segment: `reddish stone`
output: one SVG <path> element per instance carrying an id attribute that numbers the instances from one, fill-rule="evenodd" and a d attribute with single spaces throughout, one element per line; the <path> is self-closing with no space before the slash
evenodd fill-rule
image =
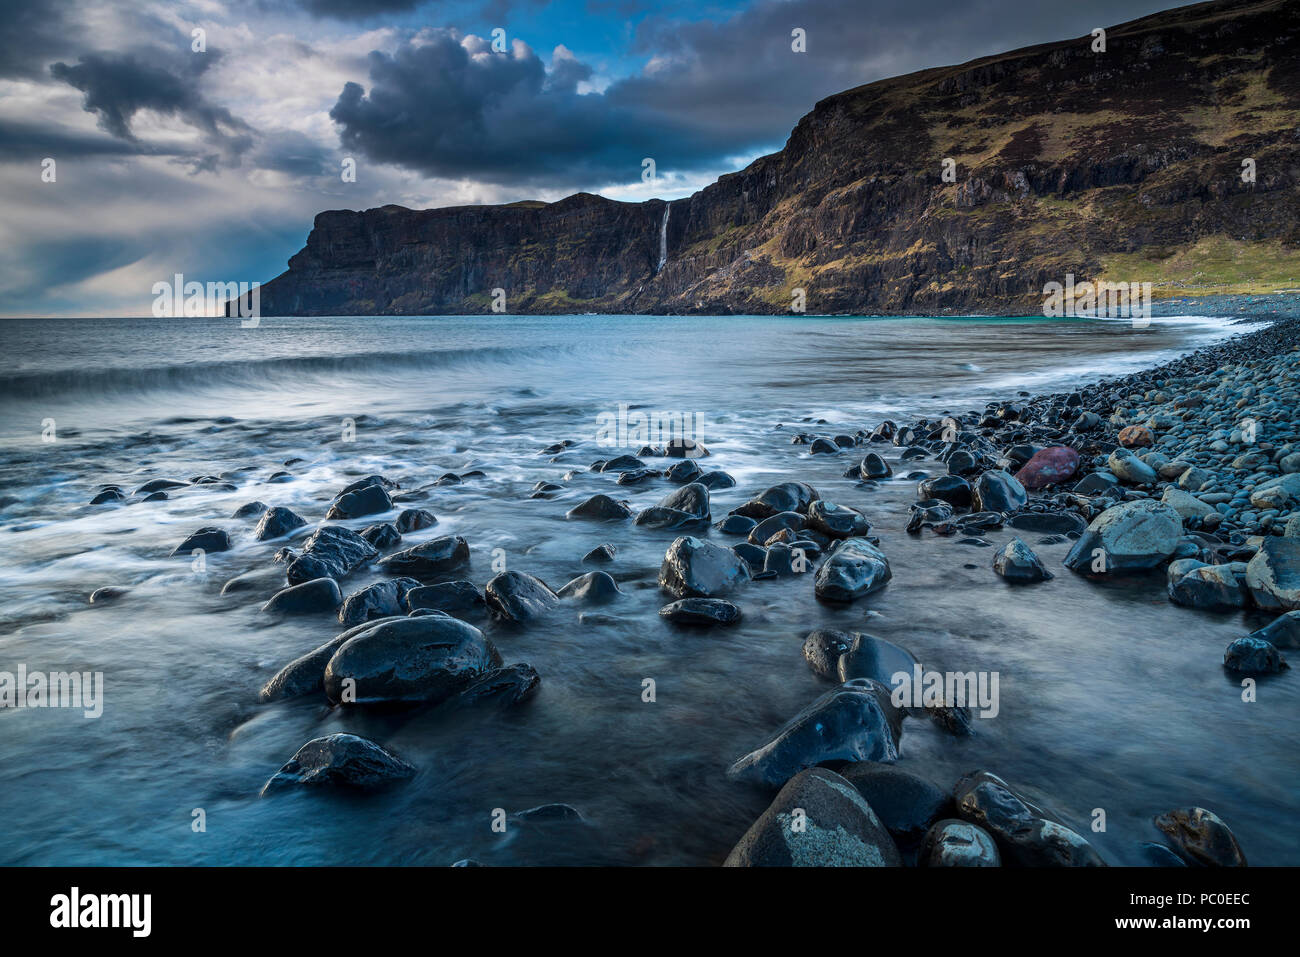
<path id="1" fill-rule="evenodd" d="M 1151 447 L 1154 443 L 1154 436 L 1150 429 L 1136 424 L 1125 428 L 1119 432 L 1119 443 L 1126 448 L 1144 448 Z"/>
<path id="2" fill-rule="evenodd" d="M 1061 446 L 1044 449 L 1038 452 L 1015 474 L 1015 478 L 1027 489 L 1034 490 L 1069 480 L 1076 474 L 1080 461 L 1080 455 L 1072 448 Z"/>

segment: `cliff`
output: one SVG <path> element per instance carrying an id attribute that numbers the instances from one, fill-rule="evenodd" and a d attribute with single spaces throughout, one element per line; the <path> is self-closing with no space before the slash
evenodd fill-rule
<path id="1" fill-rule="evenodd" d="M 1292 0 L 1221 0 L 1168 11 L 1107 30 L 1107 52 L 1094 53 L 1088 36 L 876 82 L 824 99 L 797 124 L 784 148 L 682 200 L 628 204 L 582 193 L 557 202 L 415 210 L 398 207 L 322 213 L 286 272 L 262 287 L 263 315 L 484 313 L 490 311 L 493 288 L 503 288 L 510 313 L 785 313 L 803 288 L 808 313 L 1007 313 L 1040 311 L 1045 283 L 1076 278 L 1155 282 L 1158 294 L 1300 289 L 1300 4 Z M 1243 182 L 1243 160 L 1254 160 L 1255 182 Z M 945 158 L 955 163 L 955 183 L 942 179 Z"/>

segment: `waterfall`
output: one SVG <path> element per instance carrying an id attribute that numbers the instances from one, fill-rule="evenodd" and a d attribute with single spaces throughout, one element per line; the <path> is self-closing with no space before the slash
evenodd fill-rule
<path id="1" fill-rule="evenodd" d="M 664 216 L 661 224 L 659 261 L 656 270 L 656 274 L 664 269 L 667 259 L 667 231 L 670 211 L 671 207 L 670 203 L 666 203 L 665 206 Z"/>

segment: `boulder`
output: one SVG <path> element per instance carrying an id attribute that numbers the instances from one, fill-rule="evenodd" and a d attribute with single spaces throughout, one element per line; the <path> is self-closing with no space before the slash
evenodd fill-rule
<path id="1" fill-rule="evenodd" d="M 470 563 L 470 550 L 467 542 L 462 536 L 443 536 L 408 548 L 384 557 L 377 564 L 387 574 L 406 576 L 422 580 L 443 577 L 462 569 Z"/>
<path id="2" fill-rule="evenodd" d="M 408 588 L 403 595 L 403 606 L 407 612 L 418 610 L 436 610 L 444 612 L 455 617 L 462 617 L 486 610 L 485 600 L 482 594 L 471 581 L 462 579 L 441 583 Z"/>
<path id="3" fill-rule="evenodd" d="M 857 476 L 863 480 L 876 480 L 892 476 L 892 470 L 888 463 L 878 453 L 868 452 L 857 467 Z"/>
<path id="4" fill-rule="evenodd" d="M 576 600 L 585 604 L 606 604 L 624 596 L 612 576 L 603 571 L 593 571 L 574 578 L 563 586 L 557 593 L 559 597 Z"/>
<path id="5" fill-rule="evenodd" d="M 1173 810 L 1154 819 L 1155 826 L 1169 839 L 1174 849 L 1186 860 L 1192 864 L 1215 867 L 1247 867 L 1246 858 L 1235 837 L 1225 823 L 1211 811 L 1198 807 Z"/>
<path id="6" fill-rule="evenodd" d="M 801 531 L 807 523 L 808 519 L 804 514 L 796 512 L 781 512 L 768 517 L 758 522 L 749 532 L 748 540 L 751 544 L 760 545 L 765 545 L 775 536 L 787 529 L 793 532 Z"/>
<path id="7" fill-rule="evenodd" d="M 1161 502 L 1173 508 L 1184 521 L 1193 518 L 1202 518 L 1215 513 L 1215 508 L 1191 494 L 1172 485 L 1166 488 L 1161 498 Z"/>
<path id="8" fill-rule="evenodd" d="M 261 517 L 255 529 L 255 538 L 260 541 L 264 541 L 281 537 L 307 524 L 306 520 L 288 508 L 277 506 L 269 508 L 262 512 Z"/>
<path id="9" fill-rule="evenodd" d="M 1149 428 L 1139 425 L 1130 425 L 1121 430 L 1118 434 L 1118 440 L 1121 446 L 1127 449 L 1140 448 L 1148 448 L 1155 444 L 1155 436 Z"/>
<path id="10" fill-rule="evenodd" d="M 323 681 L 327 698 L 334 704 L 358 705 L 388 703 L 438 703 L 463 690 L 471 681 L 502 663 L 499 653 L 477 628 L 456 619 L 436 614 L 377 622 L 340 644 L 326 666 Z"/>
<path id="11" fill-rule="evenodd" d="M 1264 540 L 1246 568 L 1245 583 L 1257 607 L 1266 611 L 1281 611 L 1300 610 L 1300 538 L 1270 536 Z"/>
<path id="12" fill-rule="evenodd" d="M 952 796 L 925 778 L 892 764 L 872 762 L 859 762 L 842 767 L 839 773 L 856 788 L 900 847 L 913 847 L 919 844 L 933 825 L 953 812 Z"/>
<path id="13" fill-rule="evenodd" d="M 821 677 L 838 681 L 838 660 L 851 646 L 856 635 L 852 633 L 827 629 L 817 629 L 808 634 L 803 645 L 803 654 L 813 671 Z"/>
<path id="14" fill-rule="evenodd" d="M 363 538 L 349 529 L 338 526 L 321 526 L 304 543 L 301 554 L 291 559 L 286 569 L 286 578 L 291 585 L 322 577 L 329 577 L 339 580 L 354 572 L 357 568 L 372 561 L 378 554 L 378 550 Z"/>
<path id="15" fill-rule="evenodd" d="M 262 797 L 280 790 L 298 786 L 329 786 L 361 791 L 373 791 L 413 777 L 416 769 L 374 742 L 356 735 L 345 733 L 335 733 L 306 742 L 293 756 L 264 786 L 261 792 Z"/>
<path id="16" fill-rule="evenodd" d="M 702 483 L 692 482 L 680 487 L 667 495 L 658 503 L 659 507 L 684 512 L 707 523 L 711 520 L 709 491 Z"/>
<path id="17" fill-rule="evenodd" d="M 1046 568 L 1041 560 L 1023 540 L 1016 536 L 1003 548 L 996 553 L 993 560 L 993 571 L 1011 584 L 1025 584 L 1046 581 L 1054 577 Z"/>
<path id="18" fill-rule="evenodd" d="M 346 520 L 386 512 L 393 508 L 393 503 L 386 489 L 380 484 L 373 484 L 340 494 L 326 514 L 326 520 Z"/>
<path id="19" fill-rule="evenodd" d="M 798 774 L 782 787 L 773 802 L 742 837 L 723 864 L 728 867 L 782 866 L 787 867 L 826 866 L 869 867 L 901 866 L 902 861 L 896 846 L 867 801 L 843 778 L 828 769 L 812 768 Z"/>
<path id="20" fill-rule="evenodd" d="M 866 633 L 853 633 L 848 646 L 836 660 L 836 676 L 841 683 L 857 679 L 871 679 L 890 689 L 895 687 L 894 676 L 901 673 L 911 676 L 918 661 L 910 651 L 890 641 Z"/>
<path id="21" fill-rule="evenodd" d="M 659 615 L 674 624 L 695 626 L 730 625 L 740 621 L 741 611 L 737 605 L 724 599 L 696 597 L 681 599 L 667 605 L 660 609 Z"/>
<path id="22" fill-rule="evenodd" d="M 416 508 L 407 508 L 400 512 L 394 524 L 400 533 L 406 533 L 430 527 L 436 524 L 438 520 L 434 514 L 428 510 Z"/>
<path id="23" fill-rule="evenodd" d="M 1014 477 L 1025 489 L 1036 490 L 1067 481 L 1077 473 L 1080 462 L 1080 456 L 1074 449 L 1064 446 L 1057 446 L 1038 451 L 1016 472 Z"/>
<path id="24" fill-rule="evenodd" d="M 1211 565 L 1190 559 L 1172 561 L 1167 572 L 1169 597 L 1177 605 L 1211 611 L 1226 611 L 1247 607 L 1249 603 L 1249 593 L 1241 576 L 1236 573 L 1231 565 Z"/>
<path id="25" fill-rule="evenodd" d="M 260 609 L 263 613 L 278 615 L 290 615 L 332 611 L 340 605 L 342 597 L 338 584 L 331 578 L 322 577 L 285 588 L 275 593 Z"/>
<path id="26" fill-rule="evenodd" d="M 685 535 L 674 540 L 667 550 L 660 570 L 659 585 L 675 598 L 700 597 L 714 597 L 727 593 L 747 582 L 751 577 L 749 566 L 734 551 Z"/>
<path id="27" fill-rule="evenodd" d="M 503 709 L 514 707 L 535 694 L 540 685 L 540 677 L 534 667 L 526 663 L 518 663 L 488 671 L 474 680 L 451 701 L 457 706 L 476 707 L 488 706 Z"/>
<path id="28" fill-rule="evenodd" d="M 754 498 L 735 509 L 735 513 L 759 520 L 781 512 L 789 511 L 806 513 L 808 506 L 815 500 L 820 497 L 812 487 L 802 482 L 787 482 L 770 487 Z"/>
<path id="29" fill-rule="evenodd" d="M 974 511 L 999 512 L 1013 512 L 1023 507 L 1027 501 L 1027 494 L 1023 485 L 1008 473 L 1002 470 L 991 470 L 982 473 L 971 488 L 971 506 Z"/>
<path id="30" fill-rule="evenodd" d="M 870 531 L 870 523 L 864 515 L 855 509 L 819 499 L 810 504 L 807 516 L 807 526 L 833 539 L 839 539 L 866 536 Z"/>
<path id="31" fill-rule="evenodd" d="M 860 679 L 827 692 L 800 711 L 760 747 L 736 761 L 728 771 L 728 776 L 735 780 L 778 787 L 802 770 L 831 762 L 876 761 L 893 762 L 898 758 L 898 742 L 901 731 L 901 715 L 890 705 L 888 689 L 878 683 Z"/>
<path id="32" fill-rule="evenodd" d="M 945 819 L 935 823 L 925 837 L 918 859 L 918 866 L 929 867 L 1001 867 L 1001 859 L 994 840 L 990 834 L 976 824 L 956 819 Z"/>
<path id="33" fill-rule="evenodd" d="M 1256 675 L 1275 674 L 1287 669 L 1289 665 L 1274 645 L 1263 639 L 1248 636 L 1234 640 L 1225 649 L 1223 665 L 1227 670 L 1246 675 Z"/>
<path id="34" fill-rule="evenodd" d="M 494 576 L 484 588 L 485 602 L 494 615 L 504 620 L 519 623 L 525 622 L 545 615 L 559 603 L 560 599 L 544 582 L 533 576 L 521 572 L 507 571 Z"/>
<path id="35" fill-rule="evenodd" d="M 1265 640 L 1277 648 L 1292 649 L 1300 648 L 1300 610 L 1295 610 L 1281 615 L 1268 625 L 1252 633 L 1249 637 Z"/>
<path id="36" fill-rule="evenodd" d="M 227 551 L 231 546 L 229 535 L 225 530 L 215 527 L 203 527 L 192 533 L 173 550 L 171 557 L 183 555 L 187 556 L 197 549 L 207 553 L 213 553 Z"/>
<path id="37" fill-rule="evenodd" d="M 960 508 L 970 507 L 971 501 L 971 488 L 969 483 L 959 476 L 949 474 L 923 480 L 918 484 L 917 491 L 918 500 L 937 499 Z"/>
<path id="38" fill-rule="evenodd" d="M 631 517 L 633 513 L 626 503 L 616 500 L 606 494 L 596 494 L 570 509 L 566 514 L 567 519 L 584 519 L 596 521 L 622 521 Z"/>
<path id="39" fill-rule="evenodd" d="M 1170 506 L 1148 499 L 1140 499 L 1121 503 L 1107 509 L 1094 519 L 1063 561 L 1067 568 L 1085 574 L 1112 574 L 1150 569 L 1166 561 L 1178 547 L 1182 531 L 1182 520 Z"/>
<path id="40" fill-rule="evenodd" d="M 865 539 L 851 538 L 839 541 L 829 550 L 827 559 L 818 570 L 813 582 L 816 596 L 826 601 L 847 602 L 854 601 L 883 587 L 893 576 L 885 554 Z"/>
<path id="41" fill-rule="evenodd" d="M 1020 798 L 1004 780 L 988 772 L 980 771 L 962 777 L 957 783 L 954 796 L 959 817 L 978 825 L 993 836 L 1004 859 L 1017 866 L 1106 866 L 1099 854 L 1083 837 L 1068 828 L 1045 818 Z"/>
<path id="42" fill-rule="evenodd" d="M 374 583 L 347 596 L 339 609 L 338 620 L 348 628 L 371 620 L 402 615 L 407 610 L 404 606 L 404 599 L 408 591 L 419 586 L 419 581 L 407 578 L 399 578 Z"/>

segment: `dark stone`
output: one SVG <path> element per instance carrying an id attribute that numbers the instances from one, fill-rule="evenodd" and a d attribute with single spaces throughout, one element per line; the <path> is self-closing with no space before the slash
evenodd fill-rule
<path id="1" fill-rule="evenodd" d="M 338 607 L 343 598 L 338 585 L 332 578 L 324 577 L 297 584 L 278 591 L 260 608 L 263 613 L 283 615 L 302 614 L 331 611 Z"/>
<path id="2" fill-rule="evenodd" d="M 294 786 L 321 786 L 340 787 L 352 790 L 371 791 L 389 786 L 415 776 L 416 769 L 372 741 L 347 733 L 334 733 L 308 742 L 265 784 L 261 792 L 262 796 Z"/>
<path id="3" fill-rule="evenodd" d="M 365 527 L 360 533 L 361 537 L 377 549 L 386 549 L 395 546 L 401 542 L 402 535 L 393 523 L 379 523 Z"/>
<path id="4" fill-rule="evenodd" d="M 963 509 L 971 505 L 971 488 L 968 482 L 959 476 L 951 475 L 942 475 L 921 481 L 918 485 L 918 499 L 937 499 Z"/>
<path id="5" fill-rule="evenodd" d="M 383 703 L 438 703 L 461 691 L 475 678 L 501 664 L 500 654 L 478 629 L 454 618 L 432 615 L 381 621 L 347 639 L 334 653 L 324 671 L 324 686 L 327 697 L 334 704 L 359 705 Z"/>
<path id="6" fill-rule="evenodd" d="M 872 480 L 886 478 L 892 476 L 892 469 L 882 456 L 874 452 L 868 452 L 857 467 L 858 477 L 864 480 Z"/>
<path id="7" fill-rule="evenodd" d="M 558 604 L 560 598 L 541 580 L 521 572 L 507 571 L 497 575 L 485 585 L 485 600 L 488 607 L 497 617 L 514 622 L 525 622 L 546 614 Z"/>
<path id="8" fill-rule="evenodd" d="M 826 768 L 812 768 L 797 774 L 784 785 L 772 803 L 741 838 L 724 863 L 728 867 L 805 866 L 884 867 L 901 866 L 902 860 L 892 840 L 871 807 L 851 785 L 838 775 Z M 791 827 L 797 814 L 802 827 Z"/>
<path id="9" fill-rule="evenodd" d="M 403 605 L 408 612 L 423 609 L 442 611 L 455 617 L 461 617 L 486 610 L 485 600 L 482 594 L 472 582 L 467 580 L 456 580 L 437 584 L 424 585 L 406 590 L 403 596 Z"/>
<path id="10" fill-rule="evenodd" d="M 1246 858 L 1235 837 L 1225 823 L 1211 811 L 1198 807 L 1173 810 L 1154 819 L 1155 825 L 1171 842 L 1175 851 L 1192 864 L 1214 867 L 1247 867 Z"/>
<path id="11" fill-rule="evenodd" d="M 920 843 L 934 823 L 954 813 L 951 796 L 927 779 L 891 764 L 860 762 L 841 768 L 839 773 L 855 787 L 900 847 L 911 847 Z"/>
<path id="12" fill-rule="evenodd" d="M 468 566 L 470 559 L 470 550 L 467 541 L 461 536 L 444 536 L 405 549 L 380 559 L 377 565 L 388 574 L 408 576 L 423 580 L 445 576 Z"/>
<path id="13" fill-rule="evenodd" d="M 172 557 L 190 553 L 195 549 L 200 549 L 206 553 L 224 552 L 230 549 L 231 545 L 228 533 L 222 529 L 215 527 L 203 527 L 191 534 L 170 553 Z"/>
<path id="14" fill-rule="evenodd" d="M 671 603 L 660 609 L 660 616 L 675 624 L 704 626 L 733 624 L 739 621 L 742 615 L 740 607 L 725 599 L 705 598 L 686 598 Z"/>
<path id="15" fill-rule="evenodd" d="M 674 540 L 667 550 L 660 570 L 659 581 L 661 587 L 676 598 L 697 597 L 717 597 L 743 584 L 751 578 L 748 564 L 733 551 L 689 536 L 683 536 Z"/>
<path id="16" fill-rule="evenodd" d="M 608 543 L 604 543 L 590 550 L 582 559 L 582 563 L 609 563 L 615 561 L 616 549 L 614 545 Z"/>
<path id="17" fill-rule="evenodd" d="M 1046 581 L 1054 577 L 1046 568 L 1040 559 L 1024 541 L 1016 537 L 995 554 L 993 561 L 993 571 L 1011 584 L 1025 584 Z"/>
<path id="18" fill-rule="evenodd" d="M 621 521 L 632 517 L 632 511 L 626 503 L 616 500 L 605 494 L 597 494 L 572 508 L 565 514 L 567 519 L 586 519 L 598 521 Z"/>
<path id="19" fill-rule="evenodd" d="M 1038 513 L 1032 512 L 1024 512 L 1011 517 L 1007 523 L 1013 528 L 1027 532 L 1065 535 L 1070 532 L 1082 532 L 1087 528 L 1087 522 L 1077 514 L 1069 512 Z"/>
<path id="20" fill-rule="evenodd" d="M 814 584 L 816 596 L 827 601 L 848 602 L 866 596 L 884 586 L 893 577 L 888 561 L 883 552 L 864 539 L 852 538 L 839 541 L 829 550 L 827 558 L 816 574 Z"/>
<path id="21" fill-rule="evenodd" d="M 452 700 L 457 706 L 489 706 L 504 709 L 516 706 L 536 693 L 540 683 L 540 676 L 531 664 L 519 663 L 488 671 L 474 680 Z"/>
<path id="22" fill-rule="evenodd" d="M 1278 651 L 1276 647 L 1265 640 L 1247 636 L 1235 640 L 1228 645 L 1224 654 L 1224 667 L 1233 672 L 1249 675 L 1275 674 L 1289 668 L 1287 661 Z"/>
<path id="23" fill-rule="evenodd" d="M 408 610 L 404 605 L 404 599 L 408 591 L 420 585 L 415 579 L 399 578 L 377 582 L 347 596 L 339 610 L 338 619 L 343 626 L 350 627 L 372 620 L 402 615 Z"/>
<path id="24" fill-rule="evenodd" d="M 833 539 L 839 539 L 864 536 L 870 532 L 870 523 L 864 515 L 855 509 L 819 499 L 810 504 L 808 511 L 807 526 Z"/>
<path id="25" fill-rule="evenodd" d="M 377 549 L 360 536 L 348 529 L 337 526 L 321 526 L 304 543 L 302 553 L 290 561 L 286 570 L 286 578 L 291 585 L 321 577 L 329 577 L 339 580 L 371 561 L 378 555 Z"/>
<path id="26" fill-rule="evenodd" d="M 945 819 L 935 823 L 925 836 L 918 858 L 918 866 L 929 867 L 1001 867 L 1001 860 L 994 839 L 988 832 L 971 822 L 954 819 Z"/>
<path id="27" fill-rule="evenodd" d="M 728 516 L 720 522 L 716 523 L 714 527 L 724 534 L 735 535 L 746 535 L 757 524 L 756 520 L 745 516 L 733 514 Z"/>
<path id="28" fill-rule="evenodd" d="M 816 699 L 782 727 L 762 746 L 736 761 L 728 771 L 730 778 L 776 787 L 781 785 L 803 769 L 832 762 L 877 761 L 894 762 L 898 756 L 898 743 L 901 721 L 889 702 L 889 689 L 870 681 L 862 681 L 837 687 Z"/>
<path id="29" fill-rule="evenodd" d="M 818 629 L 809 633 L 803 645 L 803 654 L 813 671 L 821 677 L 838 681 L 838 661 L 851 645 L 855 636 L 851 633 L 825 629 Z"/>
<path id="30" fill-rule="evenodd" d="M 666 496 L 658 503 L 658 507 L 684 512 L 697 518 L 706 523 L 711 520 L 709 491 L 703 484 L 692 482 L 677 489 Z"/>
<path id="31" fill-rule="evenodd" d="M 306 520 L 288 508 L 279 506 L 268 508 L 263 512 L 255 530 L 255 538 L 259 541 L 264 541 L 281 537 L 307 524 Z"/>
<path id="32" fill-rule="evenodd" d="M 261 515 L 268 509 L 267 505 L 260 501 L 253 501 L 240 506 L 232 515 L 233 518 L 247 518 Z"/>
<path id="33" fill-rule="evenodd" d="M 781 512 L 796 512 L 805 513 L 810 503 L 820 497 L 812 487 L 800 482 L 786 482 L 768 488 L 758 496 L 735 509 L 734 513 L 760 520 Z"/>
<path id="34" fill-rule="evenodd" d="M 1020 798 L 1005 781 L 984 770 L 963 776 L 956 785 L 955 800 L 959 817 L 980 825 L 994 837 L 1004 858 L 1010 863 L 1019 866 L 1105 866 L 1105 862 L 1085 839 L 1070 829 L 1043 817 Z"/>
<path id="35" fill-rule="evenodd" d="M 623 594 L 616 582 L 609 574 L 603 571 L 593 571 L 574 578 L 559 589 L 558 597 L 569 599 L 574 599 L 585 604 L 606 604 L 621 598 Z"/>
<path id="36" fill-rule="evenodd" d="M 800 531 L 805 526 L 807 519 L 803 514 L 795 512 L 781 512 L 768 517 L 757 523 L 749 532 L 748 540 L 751 544 L 760 545 L 766 545 L 774 536 L 784 530 Z"/>
<path id="37" fill-rule="evenodd" d="M 349 519 L 387 512 L 393 508 L 393 504 L 386 489 L 378 484 L 365 486 L 356 490 L 342 494 L 336 499 L 326 515 L 327 520 Z"/>
<path id="38" fill-rule="evenodd" d="M 395 523 L 396 527 L 400 533 L 406 533 L 430 527 L 437 523 L 437 519 L 433 513 L 424 509 L 409 508 L 403 510 L 398 516 Z"/>
<path id="39" fill-rule="evenodd" d="M 290 662 L 265 684 L 259 694 L 259 701 L 264 703 L 324 691 L 323 679 L 325 668 L 335 651 L 349 639 L 380 622 L 369 622 L 344 631 L 324 644 Z M 403 620 L 397 618 L 387 620 Z"/>
<path id="40" fill-rule="evenodd" d="M 894 688 L 893 676 L 901 672 L 911 676 L 917 660 L 910 651 L 894 643 L 868 634 L 854 633 L 849 646 L 838 659 L 836 669 L 838 679 L 843 683 L 856 679 L 871 679 L 888 688 Z"/>

